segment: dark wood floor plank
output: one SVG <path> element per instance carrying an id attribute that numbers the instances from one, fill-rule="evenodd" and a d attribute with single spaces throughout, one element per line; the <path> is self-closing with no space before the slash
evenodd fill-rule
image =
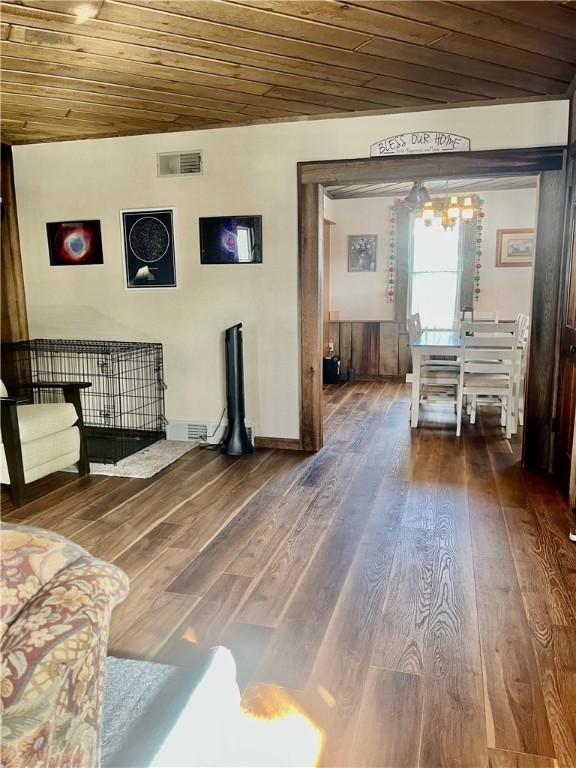
<path id="1" fill-rule="evenodd" d="M 428 627 L 432 582 L 433 544 L 431 532 L 424 528 L 402 527 L 398 540 L 383 612 L 379 623 L 372 662 L 375 666 L 394 671 L 412 674 L 423 674 L 424 669 L 425 640 Z"/>
<path id="2" fill-rule="evenodd" d="M 549 720 L 559 768 L 569 768 L 576 764 L 576 629 L 548 626 L 541 624 L 531 631 Z"/>
<path id="3" fill-rule="evenodd" d="M 489 768 L 558 768 L 557 761 L 553 759 L 501 750 L 488 749 L 489 761 Z"/>
<path id="4" fill-rule="evenodd" d="M 333 617 L 324 638 L 308 683 L 309 689 L 326 691 L 335 703 L 329 712 L 328 733 L 324 749 L 324 765 L 354 765 L 355 756 L 352 750 L 352 741 L 374 646 L 377 618 L 380 614 L 389 577 L 407 493 L 407 483 L 390 485 L 385 482 L 378 488 L 372 511 Z"/>
<path id="5" fill-rule="evenodd" d="M 555 753 L 539 675 L 531 642 L 531 635 L 520 591 L 517 585 L 513 563 L 497 558 L 478 558 L 475 563 L 476 569 L 477 599 L 484 674 L 487 699 L 488 744 L 492 747 L 547 757 L 555 757 Z"/>
<path id="6" fill-rule="evenodd" d="M 433 535 L 432 573 L 429 617 L 425 643 L 425 670 L 427 674 L 443 674 L 454 666 L 461 672 L 481 674 L 481 664 L 473 562 L 466 488 L 466 469 L 463 451 L 452 456 L 449 463 L 443 462 L 439 473 L 437 502 Z"/>
<path id="7" fill-rule="evenodd" d="M 296 524 L 261 575 L 253 591 L 240 609 L 237 620 L 244 623 L 277 627 L 307 570 L 310 566 L 316 553 L 323 541 L 341 498 L 358 468 L 359 462 L 357 456 L 343 456 L 339 454 L 331 464 L 329 474 L 325 475 L 310 504 L 303 508 Z"/>
<path id="8" fill-rule="evenodd" d="M 348 765 L 360 768 L 413 768 L 418 765 L 419 740 L 423 698 L 423 679 L 418 676 L 374 668 L 371 668 L 368 673 L 361 708 L 359 713 L 357 730 Z M 342 763 L 327 763 L 327 765 L 342 765 Z"/>
<path id="9" fill-rule="evenodd" d="M 437 768 L 441 766 L 452 766 L 460 768 L 485 768 L 488 764 L 486 741 L 485 716 L 484 712 L 481 675 L 451 669 L 448 673 L 437 676 L 431 675 L 424 678 L 423 708 L 419 766 L 423 768 Z"/>
<path id="10" fill-rule="evenodd" d="M 369 467 L 361 467 L 355 477 L 338 507 L 338 511 L 309 568 L 301 581 L 281 623 L 274 636 L 259 673 L 263 682 L 272 679 L 284 687 L 302 689 L 305 685 L 350 567 L 376 497 L 381 478 L 377 471 Z M 278 659 L 282 659 L 282 666 L 279 670 Z"/>
<path id="11" fill-rule="evenodd" d="M 524 508 L 513 508 L 507 507 L 503 509 L 521 592 L 530 624 L 537 622 L 554 625 L 576 626 L 576 591 L 569 588 L 558 562 L 553 540 L 545 534 L 531 506 Z"/>
<path id="12" fill-rule="evenodd" d="M 176 548 L 167 548 L 149 562 L 148 566 L 133 580 L 130 594 L 123 603 L 116 608 L 113 615 L 110 633 L 110 646 L 113 652 L 117 642 L 120 641 L 125 632 L 129 631 L 141 617 L 145 617 L 150 601 L 166 590 L 166 586 L 184 567 L 190 556 L 187 550 Z M 194 605 L 196 595 L 190 603 Z"/>
<path id="13" fill-rule="evenodd" d="M 169 641 L 175 626 L 179 626 L 183 617 L 189 613 L 194 604 L 198 602 L 201 598 L 162 592 L 149 602 L 144 615 L 138 617 L 114 642 L 112 648 L 114 654 L 122 657 L 146 659 L 155 658 Z"/>

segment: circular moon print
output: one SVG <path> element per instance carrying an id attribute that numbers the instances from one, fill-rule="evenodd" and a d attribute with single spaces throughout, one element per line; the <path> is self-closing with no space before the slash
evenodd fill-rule
<path id="1" fill-rule="evenodd" d="M 138 219 L 131 227 L 128 238 L 130 247 L 134 255 L 141 261 L 147 263 L 157 262 L 165 256 L 170 246 L 170 235 L 168 229 L 158 218 L 151 216 L 147 216 Z"/>

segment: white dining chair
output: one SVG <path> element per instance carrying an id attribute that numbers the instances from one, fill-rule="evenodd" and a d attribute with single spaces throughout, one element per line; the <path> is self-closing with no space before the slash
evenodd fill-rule
<path id="1" fill-rule="evenodd" d="M 456 404 L 456 391 L 459 383 L 460 369 L 458 361 L 418 356 L 420 363 L 419 377 L 413 378 L 412 387 L 418 387 L 418 402 L 422 399 L 428 399 L 432 397 L 444 400 L 448 398 Z M 411 350 L 413 344 L 422 335 L 422 330 L 419 313 L 415 313 L 408 318 L 407 325 Z M 414 368 L 414 356 L 412 360 Z"/>
<path id="2" fill-rule="evenodd" d="M 525 383 L 527 364 L 527 353 L 529 334 L 529 315 L 520 312 L 517 318 L 518 326 L 518 353 L 516 363 L 516 373 L 514 415 L 514 431 L 516 432 L 519 424 L 523 427 L 524 419 L 524 405 Z"/>
<path id="3" fill-rule="evenodd" d="M 461 332 L 462 353 L 460 379 L 457 396 L 457 435 L 460 436 L 464 397 L 472 397 L 473 405 L 470 421 L 474 424 L 476 413 L 476 403 L 478 396 L 488 396 L 497 400 L 501 406 L 501 423 L 506 429 L 506 437 L 511 438 L 514 426 L 514 405 L 518 335 L 518 323 L 485 324 L 485 323 L 462 323 Z"/>

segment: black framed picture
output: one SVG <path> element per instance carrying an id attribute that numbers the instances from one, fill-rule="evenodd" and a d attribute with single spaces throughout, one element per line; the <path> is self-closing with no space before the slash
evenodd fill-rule
<path id="1" fill-rule="evenodd" d="M 46 224 L 50 264 L 54 266 L 93 265 L 103 264 L 103 255 L 101 233 L 99 220 L 86 220 L 82 221 L 55 222 Z"/>
<path id="2" fill-rule="evenodd" d="M 262 263 L 262 216 L 258 215 L 248 216 L 216 217 L 199 218 L 201 264 L 233 264 Z"/>
<path id="3" fill-rule="evenodd" d="M 156 209 L 127 210 L 121 211 L 122 221 L 126 288 L 131 289 L 152 289 L 177 288 L 177 282 L 174 237 L 174 209 L 170 208 Z"/>

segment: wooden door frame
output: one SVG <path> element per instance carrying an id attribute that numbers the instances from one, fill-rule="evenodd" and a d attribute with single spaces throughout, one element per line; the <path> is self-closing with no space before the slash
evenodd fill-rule
<path id="1" fill-rule="evenodd" d="M 555 357 L 557 346 L 559 288 L 562 259 L 561 229 L 554 230 L 564 209 L 562 204 L 559 212 L 556 204 L 565 187 L 565 147 L 515 149 L 309 162 L 298 163 L 300 367 L 300 446 L 302 450 L 317 451 L 323 446 L 321 345 L 322 331 L 322 249 L 323 187 L 330 185 L 442 178 L 442 179 L 523 174 L 539 176 L 540 195 L 534 273 L 538 272 L 542 279 L 533 281 L 533 306 L 538 313 L 532 324 L 524 435 L 531 435 L 524 453 L 526 465 L 549 469 L 551 428 L 557 358 L 552 368 L 538 365 L 537 361 Z"/>

